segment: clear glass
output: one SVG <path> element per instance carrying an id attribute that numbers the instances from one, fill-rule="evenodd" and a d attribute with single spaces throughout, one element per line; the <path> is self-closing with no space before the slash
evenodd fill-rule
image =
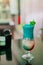
<path id="1" fill-rule="evenodd" d="M 22 42 L 22 44 L 25 51 L 26 49 L 26 54 L 23 55 L 22 58 L 27 61 L 30 62 L 32 62 L 30 61 L 34 58 L 32 54 L 31 53 L 31 49 L 32 51 L 35 45 L 35 41 L 33 40 L 24 39 Z"/>

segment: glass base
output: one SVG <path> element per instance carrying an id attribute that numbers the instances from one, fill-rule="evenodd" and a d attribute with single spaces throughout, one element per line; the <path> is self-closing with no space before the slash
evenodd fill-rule
<path id="1" fill-rule="evenodd" d="M 23 59 L 29 62 L 31 62 L 34 58 L 32 54 L 29 52 L 31 51 L 28 52 L 22 56 Z"/>

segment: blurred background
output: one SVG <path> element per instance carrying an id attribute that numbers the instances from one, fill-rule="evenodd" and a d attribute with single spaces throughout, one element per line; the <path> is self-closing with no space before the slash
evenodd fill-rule
<path id="1" fill-rule="evenodd" d="M 15 38 L 11 40 L 11 44 L 12 54 L 12 61 L 7 61 L 6 58 L 6 54 L 2 55 L 0 55 L 0 65 L 26 65 L 26 62 L 22 59 L 22 55 L 26 52 L 25 51 L 22 46 L 22 36 L 23 38 L 22 34 L 23 30 L 22 32 L 22 25 L 26 23 L 28 24 L 30 20 L 34 19 L 36 23 L 34 30 L 34 34 L 35 44 L 34 50 L 33 48 L 32 53 L 34 56 L 35 57 L 31 64 L 34 65 L 42 65 L 43 63 L 43 0 L 0 0 L 0 29 L 3 29 L 3 27 L 6 28 L 10 29 L 9 28 L 9 24 L 8 24 L 11 18 L 11 15 L 14 14 L 15 16 L 16 30 L 14 33 L 15 35 L 14 36 Z M 9 56 L 9 53 L 8 54 Z"/>

